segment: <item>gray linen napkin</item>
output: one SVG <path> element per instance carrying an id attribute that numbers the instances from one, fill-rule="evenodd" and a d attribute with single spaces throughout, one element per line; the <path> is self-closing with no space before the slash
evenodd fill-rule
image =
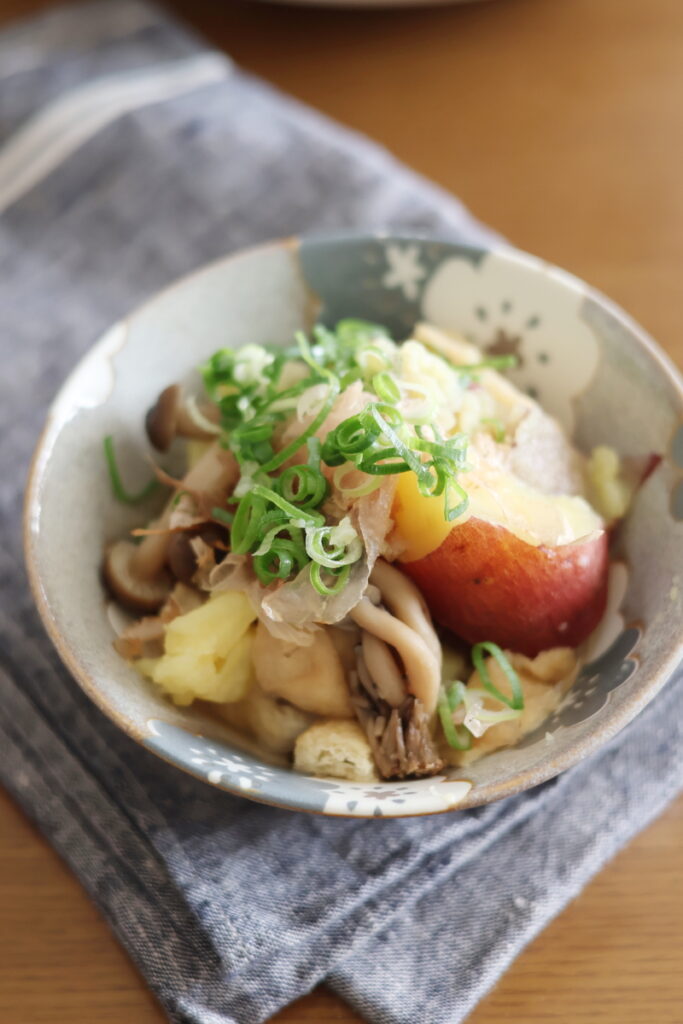
<path id="1" fill-rule="evenodd" d="M 145 297 L 193 267 L 247 243 L 285 234 L 354 226 L 417 229 L 474 242 L 494 238 L 453 199 L 402 167 L 374 146 L 239 72 L 149 6 L 113 1 L 55 12 L 4 34 L 0 42 L 0 293 L 4 366 L 0 387 L 0 778 L 83 882 L 175 1022 L 256 1024 L 324 979 L 376 1024 L 458 1024 L 516 954 L 622 844 L 656 815 L 683 785 L 683 677 L 679 677 L 609 748 L 555 781 L 517 798 L 471 812 L 405 820 L 361 821 L 331 820 L 267 808 L 224 794 L 163 764 L 117 731 L 87 700 L 60 664 L 42 631 L 26 587 L 20 555 L 21 484 L 48 403 L 69 368 L 105 328 Z"/>

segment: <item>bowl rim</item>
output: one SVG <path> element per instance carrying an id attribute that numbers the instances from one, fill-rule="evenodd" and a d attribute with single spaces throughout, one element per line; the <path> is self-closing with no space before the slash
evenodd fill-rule
<path id="1" fill-rule="evenodd" d="M 31 524 L 38 513 L 40 488 L 51 451 L 60 436 L 64 421 L 59 418 L 60 404 L 85 361 L 104 353 L 110 337 L 153 304 L 190 281 L 234 261 L 269 250 L 290 249 L 297 252 L 301 245 L 332 245 L 379 241 L 402 244 L 434 243 L 456 251 L 490 254 L 518 264 L 532 273 L 545 272 L 571 290 L 595 302 L 624 327 L 655 364 L 674 391 L 683 411 L 683 375 L 671 358 L 633 317 L 607 296 L 572 273 L 548 261 L 503 242 L 477 245 L 426 233 L 379 230 L 358 231 L 353 229 L 272 239 L 240 249 L 207 262 L 168 283 L 103 331 L 81 356 L 60 385 L 51 402 L 29 465 L 22 514 L 24 555 L 30 589 L 44 627 L 63 664 L 87 696 L 122 731 L 164 761 L 217 789 L 269 806 L 333 817 L 372 818 L 372 811 L 343 814 L 311 809 L 296 799 L 296 772 L 290 771 L 294 782 L 292 800 L 269 797 L 267 782 L 261 791 L 245 791 L 227 780 L 210 781 L 201 769 L 145 742 L 149 735 L 121 710 L 112 707 L 95 680 L 80 662 L 76 648 L 58 626 L 45 590 Z M 391 818 L 410 817 L 466 810 L 512 796 L 550 780 L 606 745 L 633 720 L 664 686 L 683 659 L 683 636 L 673 643 L 657 668 L 651 669 L 641 684 L 602 725 L 557 754 L 549 749 L 549 758 L 500 781 L 475 785 L 455 806 L 434 810 L 409 810 L 392 813 Z M 462 777 L 466 781 L 466 765 Z"/>

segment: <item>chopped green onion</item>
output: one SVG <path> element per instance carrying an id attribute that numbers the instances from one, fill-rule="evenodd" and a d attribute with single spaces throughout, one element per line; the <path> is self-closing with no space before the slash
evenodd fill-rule
<path id="1" fill-rule="evenodd" d="M 277 489 L 281 496 L 298 507 L 303 509 L 316 508 L 325 500 L 329 491 L 328 483 L 319 468 L 314 468 L 309 465 L 296 465 L 285 469 L 277 480 Z"/>
<path id="2" fill-rule="evenodd" d="M 233 349 L 224 348 L 214 353 L 209 360 L 200 367 L 201 372 L 207 394 L 214 400 L 219 397 L 219 391 L 221 386 L 232 383 L 232 375 L 235 354 Z"/>
<path id="3" fill-rule="evenodd" d="M 350 572 L 350 565 L 346 564 L 337 571 L 333 570 L 326 570 L 326 574 L 335 581 L 332 583 L 326 583 L 322 578 L 323 567 L 318 562 L 310 562 L 310 580 L 315 590 L 320 594 L 324 596 L 331 596 L 340 592 L 347 583 Z"/>
<path id="4" fill-rule="evenodd" d="M 391 348 L 384 347 L 384 349 L 377 344 L 373 344 L 365 347 L 356 352 L 355 359 L 361 377 L 364 378 L 391 368 L 394 361 L 394 354 Z M 393 347 L 394 343 L 387 338 L 388 345 Z"/>
<path id="5" fill-rule="evenodd" d="M 320 472 L 321 456 L 321 440 L 316 436 L 312 436 L 307 441 L 307 445 L 309 453 L 308 458 L 308 465 L 313 469 Z"/>
<path id="6" fill-rule="evenodd" d="M 503 370 L 513 368 L 517 366 L 519 361 L 516 355 L 510 355 L 492 356 L 476 364 L 462 365 L 453 364 L 453 369 L 459 372 L 467 374 L 478 372 L 487 369 Z"/>
<path id="7" fill-rule="evenodd" d="M 396 403 L 400 401 L 401 395 L 400 389 L 392 375 L 385 370 L 374 375 L 372 379 L 372 386 L 375 392 L 382 401 L 388 403 Z"/>
<path id="8" fill-rule="evenodd" d="M 420 426 L 432 425 L 438 413 L 439 403 L 434 393 L 434 388 L 423 385 L 411 381 L 403 384 L 404 394 L 408 401 L 408 405 L 404 407 L 404 414 L 407 421 L 415 425 L 416 429 Z"/>
<path id="9" fill-rule="evenodd" d="M 444 514 L 446 521 L 451 522 L 463 515 L 469 506 L 469 498 L 463 487 L 455 480 L 451 480 L 445 490 L 445 507 Z M 456 495 L 460 500 L 456 503 L 452 503 L 450 499 L 452 494 Z"/>
<path id="10" fill-rule="evenodd" d="M 251 444 L 266 440 L 270 440 L 272 436 L 274 426 L 273 423 L 255 423 L 249 422 L 234 432 L 241 442 L 245 442 Z"/>
<path id="11" fill-rule="evenodd" d="M 346 318 L 337 323 L 335 332 L 337 340 L 341 345 L 355 349 L 361 345 L 367 346 L 372 341 L 378 338 L 389 338 L 388 332 L 385 327 L 362 319 Z"/>
<path id="12" fill-rule="evenodd" d="M 289 502 L 274 490 L 255 484 L 250 493 L 256 497 L 262 498 L 273 504 L 280 509 L 288 516 L 302 524 L 314 526 L 321 526 L 324 522 L 324 518 L 321 514 L 307 512 L 297 507 Z"/>
<path id="13" fill-rule="evenodd" d="M 304 332 L 298 330 L 295 335 L 295 340 L 299 350 L 301 357 L 304 361 L 314 372 L 326 377 L 329 373 L 322 364 L 316 360 L 313 350 Z M 318 325 L 313 333 L 319 343 L 323 342 L 323 348 L 328 341 L 329 333 L 322 325 Z"/>
<path id="14" fill-rule="evenodd" d="M 464 725 L 475 737 L 481 737 L 490 727 L 509 721 L 519 719 L 522 714 L 522 709 L 513 709 L 505 705 L 497 710 L 489 708 L 484 706 L 484 700 L 492 698 L 487 690 L 476 687 L 466 687 L 463 695 L 466 711 L 464 719 Z"/>
<path id="15" fill-rule="evenodd" d="M 356 466 L 351 463 L 347 462 L 335 468 L 333 475 L 333 481 L 334 485 L 346 499 L 352 499 L 365 496 L 373 492 L 382 485 L 382 481 L 378 474 L 374 475 L 366 475 L 366 481 L 354 487 L 349 487 L 344 484 L 344 478 L 348 473 L 356 470 Z"/>
<path id="16" fill-rule="evenodd" d="M 241 499 L 237 507 L 232 526 L 231 541 L 231 548 L 234 554 L 245 554 L 252 550 L 260 539 L 262 527 L 262 521 L 266 508 L 266 504 L 262 497 L 254 493 L 253 489 Z"/>
<path id="17" fill-rule="evenodd" d="M 359 560 L 363 552 L 363 544 L 347 516 L 336 526 L 327 526 L 306 529 L 306 551 L 312 561 L 330 569 L 336 569 L 340 566 L 353 563 Z"/>
<path id="18" fill-rule="evenodd" d="M 494 440 L 498 443 L 504 442 L 506 437 L 506 429 L 501 419 L 492 417 L 482 419 L 481 423 L 490 427 Z"/>
<path id="19" fill-rule="evenodd" d="M 362 542 L 351 526 L 328 524 L 322 510 L 331 490 L 322 464 L 335 468 L 331 478 L 337 493 L 352 501 L 381 487 L 383 477 L 413 471 L 422 495 L 444 495 L 444 516 L 451 521 L 467 508 L 467 495 L 455 478 L 466 466 L 467 436 L 441 437 L 434 423 L 436 404 L 430 390 L 406 383 L 406 392 L 395 372 L 397 346 L 383 327 L 360 319 L 345 319 L 333 329 L 317 324 L 308 337 L 302 332 L 296 333 L 293 345 L 286 347 L 248 345 L 236 350 L 221 349 L 202 367 L 206 388 L 220 409 L 221 446 L 231 449 L 240 464 L 240 478 L 231 499 L 235 512 L 223 510 L 222 522 L 231 516 L 232 551 L 251 555 L 255 574 L 264 585 L 289 578 L 308 565 L 312 584 L 322 596 L 338 593 L 347 581 L 351 565 L 362 556 Z M 321 439 L 317 436 L 341 391 L 358 381 L 377 396 L 359 413 L 348 417 Z M 282 423 L 296 416 L 310 423 L 279 452 L 277 440 Z M 345 488 L 344 479 L 355 469 L 364 474 L 359 485 Z M 404 414 L 397 407 L 405 396 L 411 409 Z M 510 360 L 493 359 L 485 365 L 506 366 Z M 307 461 L 298 464 L 302 447 L 308 447 Z M 409 404 L 416 389 L 425 401 Z"/>
<path id="20" fill-rule="evenodd" d="M 447 689 L 448 702 L 451 712 L 455 711 L 459 704 L 464 702 L 467 686 L 462 682 L 456 679 Z"/>
<path id="21" fill-rule="evenodd" d="M 380 406 L 372 405 L 369 410 L 380 430 L 396 450 L 397 454 L 401 456 L 410 469 L 414 472 L 418 480 L 418 485 L 422 491 L 428 478 L 426 467 L 410 448 L 404 443 L 395 431 L 396 419 L 395 414 L 399 413 L 390 406 L 384 405 Z M 393 418 L 393 425 L 388 421 Z"/>
<path id="22" fill-rule="evenodd" d="M 253 552 L 254 557 L 259 557 L 268 554 L 276 537 L 282 534 L 286 528 L 287 524 L 282 520 L 265 533 L 259 545 Z M 290 530 L 290 539 L 294 539 L 291 536 L 291 527 Z"/>
<path id="23" fill-rule="evenodd" d="M 141 503 L 151 495 L 159 486 L 159 481 L 153 477 L 140 491 L 131 493 L 125 487 L 122 481 L 116 460 L 112 435 L 107 435 L 103 441 L 105 457 L 109 473 L 111 486 L 114 497 L 120 502 L 131 505 Z"/>
<path id="24" fill-rule="evenodd" d="M 321 449 L 321 458 L 327 465 L 334 466 L 339 465 L 346 461 L 355 462 L 357 458 L 370 449 L 380 435 L 381 431 L 377 424 L 373 421 L 366 410 L 341 422 L 326 438 Z"/>
<path id="25" fill-rule="evenodd" d="M 293 540 L 285 538 L 276 538 L 266 553 L 253 555 L 252 563 L 255 573 L 262 584 L 267 585 L 277 580 L 285 580 L 295 571 L 301 570 L 306 565 L 306 556 L 302 545 Z"/>
<path id="26" fill-rule="evenodd" d="M 466 729 L 457 727 L 453 720 L 453 712 L 463 699 L 462 691 L 466 689 L 461 682 L 454 682 L 447 689 L 442 687 L 439 692 L 437 708 L 442 727 L 446 740 L 452 748 L 463 751 L 470 749 L 472 742 L 472 736 Z"/>
<path id="27" fill-rule="evenodd" d="M 513 710 L 520 710 L 524 708 L 524 700 L 522 686 L 518 675 L 501 649 L 497 644 L 490 642 L 482 642 L 473 646 L 471 654 L 472 660 L 484 687 L 490 694 Z M 512 692 L 512 698 L 507 697 L 493 684 L 484 659 L 484 653 L 488 653 L 498 664 L 510 684 Z"/>
<path id="28" fill-rule="evenodd" d="M 360 460 L 358 466 L 363 472 L 374 475 L 393 475 L 411 470 L 400 451 L 394 447 L 387 448 L 378 448 L 367 455 Z"/>
<path id="29" fill-rule="evenodd" d="M 292 442 L 269 460 L 262 468 L 263 472 L 269 473 L 283 464 L 296 453 L 321 426 L 327 417 L 340 390 L 338 379 L 330 374 L 329 389 L 328 396 L 317 415 L 305 430 Z"/>
<path id="30" fill-rule="evenodd" d="M 225 509 L 218 507 L 212 507 L 211 514 L 212 518 L 219 521 L 228 526 L 232 526 L 234 519 L 234 514 Z"/>

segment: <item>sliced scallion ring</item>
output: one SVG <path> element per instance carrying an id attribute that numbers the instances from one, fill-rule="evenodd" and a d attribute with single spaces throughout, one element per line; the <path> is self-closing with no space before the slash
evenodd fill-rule
<path id="1" fill-rule="evenodd" d="M 524 698 L 521 682 L 518 675 L 501 649 L 497 644 L 488 641 L 475 644 L 471 652 L 472 661 L 485 689 L 499 701 L 514 710 L 520 710 L 524 708 Z M 510 684 L 513 697 L 507 697 L 493 684 L 485 662 L 484 654 L 489 654 L 498 664 Z"/>

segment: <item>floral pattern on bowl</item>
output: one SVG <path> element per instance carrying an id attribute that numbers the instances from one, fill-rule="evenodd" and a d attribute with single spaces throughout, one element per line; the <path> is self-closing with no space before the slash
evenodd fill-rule
<path id="1" fill-rule="evenodd" d="M 598 363 L 599 351 L 595 337 L 579 318 L 581 296 L 566 290 L 547 296 L 535 275 L 528 273 L 528 266 L 521 261 L 512 273 L 506 264 L 496 265 L 486 260 L 475 266 L 460 259 L 451 259 L 443 262 L 425 285 L 422 301 L 423 316 L 430 321 L 461 332 L 490 355 L 516 355 L 519 361 L 518 368 L 510 374 L 511 378 L 553 411 L 568 432 L 574 433 L 574 400 L 590 383 Z"/>
<path id="2" fill-rule="evenodd" d="M 582 282 L 536 259 L 508 249 L 489 250 L 429 239 L 371 234 L 271 243 L 213 264 L 176 283 L 108 332 L 74 371 L 55 401 L 34 462 L 26 503 L 26 558 L 36 599 L 48 631 L 69 668 L 94 701 L 132 737 L 182 769 L 228 791 L 287 808 L 368 817 L 431 813 L 482 804 L 543 782 L 595 750 L 629 722 L 656 693 L 681 658 L 680 625 L 683 566 L 683 389 L 679 375 L 634 322 Z M 171 381 L 199 382 L 194 367 L 223 344 L 287 343 L 296 329 L 309 326 L 315 313 L 329 323 L 346 316 L 367 317 L 404 336 L 419 318 L 462 331 L 492 352 L 513 351 L 522 357 L 517 380 L 538 394 L 548 410 L 576 428 L 579 444 L 608 443 L 626 454 L 662 453 L 662 461 L 640 491 L 618 541 L 618 554 L 629 566 L 628 578 L 622 573 L 623 610 L 602 636 L 602 648 L 592 653 L 573 694 L 541 730 L 514 749 L 500 751 L 460 771 L 452 769 L 433 779 L 371 784 L 309 778 L 262 759 L 200 707 L 174 708 L 112 650 L 112 630 L 98 576 L 103 544 L 131 527 L 141 512 L 112 504 L 99 439 L 111 433 L 120 438 L 121 471 L 135 483 L 144 447 L 142 423 L 150 398 Z M 62 495 L 68 490 L 74 515 L 64 517 Z"/>
<path id="3" fill-rule="evenodd" d="M 517 744 L 519 748 L 532 746 L 548 733 L 553 734 L 587 722 L 605 707 L 613 691 L 631 678 L 638 667 L 638 660 L 633 654 L 641 635 L 639 628 L 630 627 L 621 633 L 608 650 L 582 667 L 574 684 L 560 705 L 537 730 L 532 731 Z"/>
<path id="4" fill-rule="evenodd" d="M 472 784 L 467 779 L 454 779 L 446 775 L 400 783 L 363 783 L 293 774 L 286 768 L 267 764 L 247 752 L 239 752 L 202 735 L 196 735 L 161 720 L 153 720 L 148 723 L 150 735 L 146 746 L 210 783 L 224 789 L 259 800 L 290 806 L 290 796 L 295 778 L 298 809 L 333 815 L 365 817 L 386 817 L 439 812 L 457 807 L 468 794 Z"/>

